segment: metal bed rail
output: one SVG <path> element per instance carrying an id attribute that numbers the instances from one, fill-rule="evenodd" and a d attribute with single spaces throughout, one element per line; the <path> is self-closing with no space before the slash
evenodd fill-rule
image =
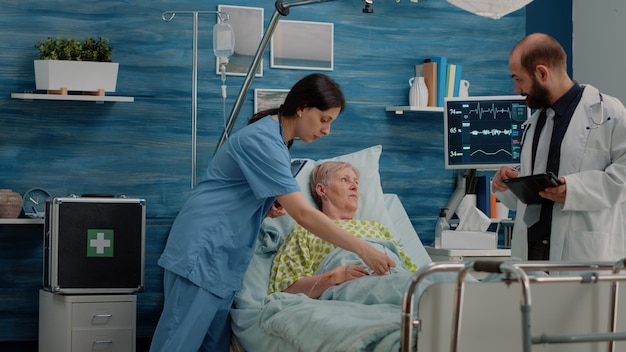
<path id="1" fill-rule="evenodd" d="M 545 344 L 595 342 L 609 342 L 608 351 L 613 352 L 615 347 L 615 341 L 626 341 L 626 332 L 617 332 L 617 318 L 619 282 L 626 281 L 626 275 L 618 275 L 625 265 L 625 258 L 615 262 L 592 262 L 588 263 L 539 261 L 523 262 L 480 261 L 464 263 L 433 263 L 420 269 L 413 277 L 403 298 L 403 304 L 401 334 L 401 351 L 410 351 L 412 347 L 413 328 L 420 328 L 421 320 L 413 318 L 414 298 L 415 292 L 418 286 L 424 279 L 432 274 L 440 272 L 458 272 L 454 295 L 453 318 L 450 351 L 457 352 L 461 328 L 465 282 L 465 278 L 468 272 L 475 271 L 506 274 L 505 281 L 511 282 L 516 281 L 521 284 L 520 308 L 522 323 L 522 343 L 524 352 L 531 352 L 533 344 Z M 531 294 L 530 283 L 567 282 L 592 283 L 605 282 L 612 282 L 609 300 L 610 310 L 609 332 L 604 333 L 559 335 L 547 335 L 531 336 Z M 528 271 L 578 271 L 587 273 L 581 275 L 544 277 L 536 277 L 528 275 Z M 608 275 L 598 274 L 598 270 L 612 273 Z M 418 334 L 416 334 L 415 343 L 415 348 L 417 351 Z"/>

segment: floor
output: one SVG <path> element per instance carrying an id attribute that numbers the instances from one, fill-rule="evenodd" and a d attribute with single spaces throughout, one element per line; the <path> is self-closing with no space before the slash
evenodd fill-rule
<path id="1" fill-rule="evenodd" d="M 38 341 L 28 341 L 24 342 L 0 342 L 0 351 L 5 352 L 38 352 Z M 148 352 L 149 350 L 151 338 L 139 338 L 136 342 L 136 352 Z"/>

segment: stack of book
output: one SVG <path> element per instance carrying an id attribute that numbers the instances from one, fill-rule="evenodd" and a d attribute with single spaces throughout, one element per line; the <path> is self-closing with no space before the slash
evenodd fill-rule
<path id="1" fill-rule="evenodd" d="M 444 97 L 458 97 L 462 72 L 462 65 L 456 64 L 448 63 L 447 57 L 432 57 L 425 60 L 423 64 L 416 65 L 416 76 L 423 76 L 428 89 L 429 97 L 427 106 L 438 107 L 442 107 L 444 102 Z"/>

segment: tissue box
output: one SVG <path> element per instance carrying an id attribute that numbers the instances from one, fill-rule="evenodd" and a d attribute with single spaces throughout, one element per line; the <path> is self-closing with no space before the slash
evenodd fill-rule
<path id="1" fill-rule="evenodd" d="M 497 249 L 497 233 L 493 232 L 465 231 L 458 231 L 446 230 L 442 232 L 441 241 L 441 248 L 450 249 Z"/>

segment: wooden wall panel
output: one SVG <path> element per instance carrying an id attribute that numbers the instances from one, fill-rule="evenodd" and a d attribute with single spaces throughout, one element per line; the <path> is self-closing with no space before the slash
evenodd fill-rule
<path id="1" fill-rule="evenodd" d="M 191 181 L 191 110 L 192 16 L 180 14 L 170 23 L 160 19 L 164 10 L 216 10 L 218 1 L 149 1 L 5 0 L 1 11 L 0 48 L 0 188 L 10 188 L 21 193 L 34 186 L 42 186 L 57 196 L 100 192 L 147 199 L 146 292 L 138 294 L 138 336 L 151 336 L 160 312 L 162 271 L 156 264 L 175 214 L 183 203 Z M 431 56 L 447 56 L 451 62 L 463 65 L 463 77 L 471 82 L 470 95 L 513 94 L 507 66 L 509 49 L 525 34 L 525 13 L 524 9 L 498 20 L 481 18 L 457 9 L 443 0 L 420 0 L 418 4 L 407 1 L 375 0 L 373 14 L 362 14 L 363 1 L 343 0 L 292 8 L 286 19 L 335 23 L 335 70 L 327 73 L 343 86 L 349 106 L 333 126 L 332 135 L 310 145 L 295 143 L 292 156 L 321 158 L 342 154 L 382 143 L 381 173 L 385 192 L 398 193 L 423 243 L 431 243 L 438 209 L 445 204 L 453 189 L 453 172 L 443 169 L 443 141 L 441 113 L 395 115 L 385 111 L 385 106 L 408 104 L 408 79 L 414 75 L 414 65 Z M 33 44 L 50 36 L 76 37 L 101 36 L 109 38 L 114 48 L 113 59 L 121 64 L 116 95 L 135 96 L 135 103 L 96 103 L 63 101 L 23 101 L 10 98 L 10 93 L 34 91 L 33 60 L 37 54 Z M 37 289 L 41 287 L 41 226 L 0 226 L 0 341 L 37 340 Z M 224 124 L 219 75 L 215 74 L 211 29 L 215 21 L 214 15 L 200 15 L 198 103 L 198 175 L 200 179 L 213 153 Z M 287 88 L 310 71 L 269 68 L 269 51 L 264 54 L 264 75 L 254 80 L 251 88 Z M 226 116 L 230 112 L 244 77 L 227 76 Z M 266 25 L 274 10 L 274 1 L 230 0 L 222 4 L 264 7 Z M 248 91 L 235 130 L 243 125 L 252 112 L 253 90 Z"/>

